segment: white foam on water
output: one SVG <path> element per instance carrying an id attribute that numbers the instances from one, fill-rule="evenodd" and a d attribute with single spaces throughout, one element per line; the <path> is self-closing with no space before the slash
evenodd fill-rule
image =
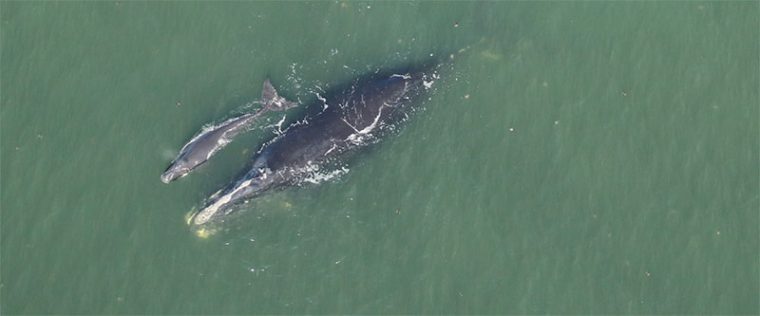
<path id="1" fill-rule="evenodd" d="M 280 135 L 281 134 L 283 133 L 282 129 L 282 125 L 285 121 L 286 117 L 286 115 L 281 116 L 283 117 L 273 126 L 277 127 L 276 134 Z"/>
<path id="2" fill-rule="evenodd" d="M 319 94 L 321 93 L 315 92 L 314 92 L 318 100 L 319 100 L 324 103 L 325 105 L 327 101 L 326 98 L 321 95 Z"/>
<path id="3" fill-rule="evenodd" d="M 320 171 L 318 166 L 314 165 L 315 167 L 311 172 L 308 177 L 304 178 L 303 182 L 307 182 L 315 184 L 319 184 L 323 182 L 331 180 L 341 176 L 349 172 L 350 169 L 343 167 L 330 171 L 324 172 Z"/>
<path id="4" fill-rule="evenodd" d="M 327 99 L 321 95 L 321 94 L 317 92 L 313 92 L 317 98 L 319 100 L 323 103 L 323 107 L 322 111 L 324 111 L 329 107 L 327 103 Z"/>
<path id="5" fill-rule="evenodd" d="M 287 80 L 293 84 L 295 89 L 300 89 L 302 85 L 302 80 L 299 75 L 299 70 L 300 70 L 304 67 L 296 63 L 292 63 L 289 68 L 290 68 L 290 73 L 287 77 Z"/>
<path id="6" fill-rule="evenodd" d="M 368 138 L 371 138 L 371 133 L 378 125 L 379 120 L 382 114 L 382 111 L 385 106 L 385 104 L 378 109 L 378 113 L 371 124 L 365 127 L 361 130 L 359 130 L 355 127 L 344 120 L 343 121 L 351 127 L 355 132 L 347 137 L 345 140 L 352 143 L 357 145 L 365 143 Z"/>

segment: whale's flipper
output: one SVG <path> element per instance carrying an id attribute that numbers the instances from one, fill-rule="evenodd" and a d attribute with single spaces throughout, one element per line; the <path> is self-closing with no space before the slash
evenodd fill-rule
<path id="1" fill-rule="evenodd" d="M 266 79 L 263 84 L 261 100 L 265 107 L 275 111 L 283 111 L 289 109 L 298 105 L 298 103 L 294 102 L 288 100 L 283 97 L 279 96 L 276 90 L 271 83 L 269 79 Z"/>

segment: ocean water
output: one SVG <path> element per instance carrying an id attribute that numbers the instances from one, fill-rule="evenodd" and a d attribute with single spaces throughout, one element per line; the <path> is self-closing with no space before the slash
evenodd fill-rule
<path id="1" fill-rule="evenodd" d="M 301 314 L 306 313 L 417 314 L 759 314 L 759 194 L 760 6 L 756 1 L 697 2 L 381 2 L 34 2 L 0 1 L 0 311 L 4 314 Z M 185 141 L 204 125 L 250 109 L 264 79 L 269 77 L 283 95 L 307 103 L 316 100 L 315 91 L 342 83 L 362 73 L 463 49 L 445 70 L 422 110 L 402 131 L 362 154 L 342 177 L 262 196 L 209 237 L 201 238 L 185 222 L 185 215 L 238 173 L 281 117 L 275 113 L 190 176 L 165 186 L 158 177 Z"/>

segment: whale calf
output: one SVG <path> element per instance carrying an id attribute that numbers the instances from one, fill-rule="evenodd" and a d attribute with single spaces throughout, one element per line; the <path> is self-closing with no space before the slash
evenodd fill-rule
<path id="1" fill-rule="evenodd" d="M 268 79 L 263 84 L 261 101 L 259 102 L 264 105 L 255 112 L 241 115 L 227 120 L 219 124 L 198 133 L 186 144 L 182 147 L 178 155 L 161 176 L 161 181 L 167 183 L 186 175 L 191 171 L 205 162 L 212 156 L 226 145 L 236 136 L 247 129 L 259 116 L 269 111 L 284 111 L 297 105 L 296 103 L 287 100 L 279 95 Z"/>
<path id="2" fill-rule="evenodd" d="M 271 190 L 299 184 L 319 169 L 340 161 L 358 149 L 377 142 L 380 138 L 391 132 L 414 111 L 414 106 L 438 77 L 436 71 L 438 63 L 427 63 L 420 66 L 409 66 L 389 71 L 372 73 L 353 80 L 345 87 L 332 90 L 324 97 L 318 96 L 322 103 L 316 102 L 306 109 L 322 109 L 319 113 L 291 125 L 284 132 L 268 142 L 255 154 L 250 164 L 239 177 L 207 199 L 203 207 L 190 217 L 190 224 L 198 226 L 219 220 L 236 209 L 242 203 Z"/>

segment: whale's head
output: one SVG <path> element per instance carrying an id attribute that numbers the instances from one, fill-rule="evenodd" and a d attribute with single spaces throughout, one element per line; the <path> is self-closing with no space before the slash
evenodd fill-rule
<path id="1" fill-rule="evenodd" d="M 181 157 L 174 161 L 165 171 L 160 178 L 163 183 L 168 183 L 184 176 L 192 169 L 188 167 L 187 161 Z"/>
<path id="2" fill-rule="evenodd" d="M 190 220 L 190 225 L 197 226 L 201 226 L 220 219 L 238 209 L 241 204 L 245 203 L 264 192 L 276 186 L 282 180 L 282 176 L 266 167 L 265 159 L 260 157 L 246 173 L 235 181 L 226 187 L 212 195 L 204 204 L 203 208 L 194 214 Z"/>

